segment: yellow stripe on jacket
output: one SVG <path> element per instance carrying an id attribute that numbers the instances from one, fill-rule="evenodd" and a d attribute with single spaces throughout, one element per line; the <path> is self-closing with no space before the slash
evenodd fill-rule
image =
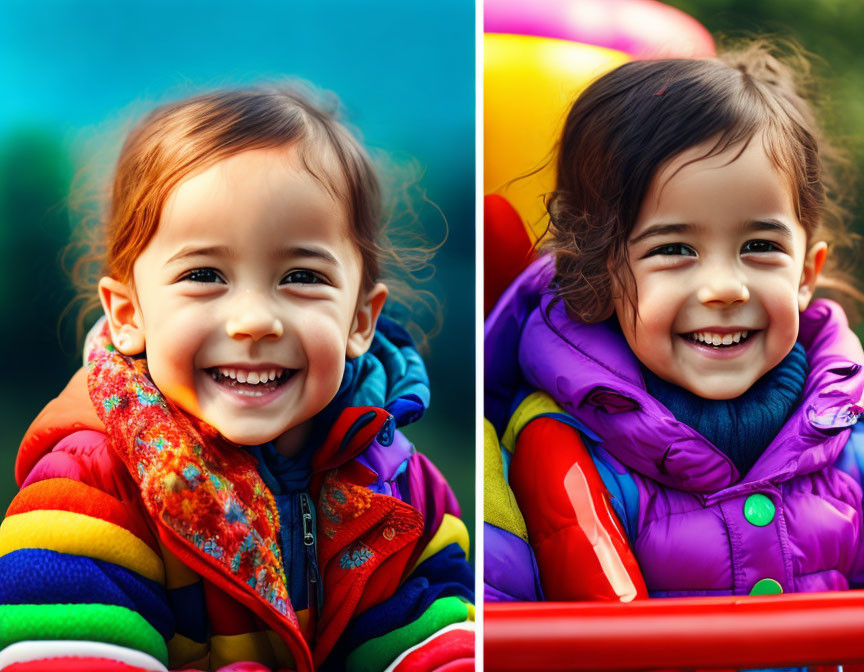
<path id="1" fill-rule="evenodd" d="M 469 546 L 469 538 L 467 528 L 461 519 L 449 513 L 445 513 L 437 531 L 425 548 L 412 569 L 412 571 L 423 562 L 447 546 L 453 543 L 457 543 L 463 550 L 467 559 Z"/>
<path id="2" fill-rule="evenodd" d="M 74 512 L 53 510 L 37 510 L 8 516 L 0 526 L 0 557 L 17 550 L 31 548 L 45 549 L 107 561 L 129 569 L 151 580 L 164 584 L 164 567 L 161 559 L 148 545 L 128 530 L 106 521 Z"/>
<path id="3" fill-rule="evenodd" d="M 217 669 L 228 664 L 243 661 L 251 661 L 258 662 L 270 668 L 274 668 L 276 664 L 275 655 L 266 632 L 260 631 L 233 635 L 217 635 L 210 638 L 210 661 L 212 669 Z"/>
<path id="4" fill-rule="evenodd" d="M 175 634 L 167 643 L 170 666 L 171 669 L 176 669 L 187 666 L 194 668 L 208 668 L 209 652 L 209 647 L 207 643 L 196 642 L 180 634 Z"/>

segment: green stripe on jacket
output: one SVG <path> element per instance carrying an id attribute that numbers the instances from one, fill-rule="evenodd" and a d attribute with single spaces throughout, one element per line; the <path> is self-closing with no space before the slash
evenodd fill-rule
<path id="1" fill-rule="evenodd" d="M 21 605 L 0 605 L 0 649 L 19 641 L 28 640 L 79 640 L 109 643 L 148 653 L 167 666 L 168 662 L 167 646 L 160 634 L 139 614 L 125 607 L 99 604 L 57 604 L 39 605 L 25 604 Z"/>
<path id="2" fill-rule="evenodd" d="M 386 634 L 363 643 L 348 656 L 346 668 L 349 672 L 379 672 L 384 669 L 403 652 L 423 641 L 442 628 L 454 623 L 466 621 L 468 616 L 468 609 L 465 602 L 460 597 L 452 596 L 436 600 L 417 620 Z"/>

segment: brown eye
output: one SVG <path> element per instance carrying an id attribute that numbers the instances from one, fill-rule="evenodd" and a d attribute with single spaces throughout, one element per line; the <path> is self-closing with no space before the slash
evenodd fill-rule
<path id="1" fill-rule="evenodd" d="M 696 251 L 687 245 L 679 243 L 673 243 L 660 246 L 655 248 L 645 255 L 647 257 L 659 255 L 660 256 L 696 256 Z"/>
<path id="2" fill-rule="evenodd" d="M 742 246 L 742 253 L 765 253 L 778 251 L 782 251 L 776 244 L 770 241 L 762 240 L 755 240 L 753 241 L 749 241 Z"/>
<path id="3" fill-rule="evenodd" d="M 211 268 L 201 268 L 197 269 L 193 269 L 181 278 L 182 281 L 189 281 L 199 283 L 220 283 L 224 281 L 217 271 Z"/>
<path id="4" fill-rule="evenodd" d="M 300 269 L 289 272 L 282 280 L 282 284 L 321 284 L 325 282 L 321 277 L 312 271 Z"/>

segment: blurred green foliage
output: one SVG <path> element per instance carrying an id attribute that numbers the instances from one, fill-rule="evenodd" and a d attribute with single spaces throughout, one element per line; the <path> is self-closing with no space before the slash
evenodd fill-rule
<path id="1" fill-rule="evenodd" d="M 79 357 L 73 357 L 69 332 L 63 340 L 68 344 L 66 352 L 59 344 L 58 318 L 72 298 L 72 289 L 60 266 L 60 255 L 68 242 L 70 229 L 65 204 L 72 172 L 69 158 L 60 138 L 39 127 L 18 127 L 0 140 L 0 307 L 5 328 L 0 329 L 0 347 L 6 355 L 3 367 L 4 392 L 0 412 L 4 450 L 0 455 L 6 468 L 0 472 L 0 503 L 5 507 L 16 490 L 11 465 L 15 447 L 35 411 L 59 390 L 54 381 L 66 378 L 77 369 Z M 46 390 L 46 379 L 52 383 Z"/>
<path id="2" fill-rule="evenodd" d="M 691 15 L 706 27 L 721 46 L 726 38 L 736 39 L 757 36 L 794 41 L 809 54 L 817 81 L 817 94 L 821 101 L 820 117 L 824 127 L 833 143 L 846 152 L 852 164 L 852 174 L 859 179 L 864 175 L 864 53 L 861 49 L 861 30 L 864 25 L 864 4 L 856 0 L 763 0 L 756 2 L 745 0 L 666 0 L 666 4 L 676 7 Z M 856 180 L 850 193 L 852 221 L 851 228 L 859 235 L 864 234 L 864 200 L 858 196 L 858 184 Z M 864 328 L 859 324 L 857 328 L 860 336 L 864 335 Z M 864 276 L 859 265 L 856 270 L 861 280 Z"/>

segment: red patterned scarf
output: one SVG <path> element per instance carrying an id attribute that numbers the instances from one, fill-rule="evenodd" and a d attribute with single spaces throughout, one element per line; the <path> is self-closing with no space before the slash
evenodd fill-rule
<path id="1" fill-rule="evenodd" d="M 278 543 L 278 515 L 274 500 L 258 473 L 255 458 L 221 438 L 214 428 L 190 416 L 165 398 L 150 379 L 146 359 L 133 359 L 119 353 L 111 342 L 106 325 L 96 338 L 88 357 L 88 386 L 92 401 L 107 430 L 113 449 L 121 458 L 138 484 L 144 504 L 152 517 L 176 534 L 195 555 L 202 558 L 224 576 L 232 576 L 264 599 L 274 610 L 297 627 L 297 620 L 289 601 Z"/>

